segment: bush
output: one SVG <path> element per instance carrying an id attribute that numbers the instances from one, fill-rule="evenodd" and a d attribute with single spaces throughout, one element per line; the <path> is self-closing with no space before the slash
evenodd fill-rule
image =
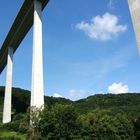
<path id="1" fill-rule="evenodd" d="M 114 116 L 109 115 L 109 113 L 104 110 L 96 110 L 94 111 L 89 113 L 81 116 L 81 120 L 83 124 L 82 131 L 81 135 L 84 136 L 88 136 L 91 138 L 95 137 L 94 138 L 94 140 L 99 140 L 97 139 L 106 140 L 134 140 L 134 130 L 133 125 L 130 119 L 128 119 L 125 115 L 121 115 L 117 114 Z"/>
<path id="2" fill-rule="evenodd" d="M 46 108 L 44 110 L 41 114 L 40 116 L 39 127 L 39 131 L 43 137 L 47 137 L 49 139 L 55 138 L 56 139 L 63 139 L 61 138 L 68 139 L 72 139 L 71 137 L 78 134 L 80 130 L 80 124 L 78 120 L 78 115 L 75 109 L 72 105 L 64 105 L 56 104 L 55 106 L 50 109 Z"/>
<path id="3" fill-rule="evenodd" d="M 13 117 L 13 118 L 12 122 L 4 124 L 3 125 L 4 128 L 9 130 L 16 131 L 16 132 L 20 130 L 19 128 L 21 123 L 23 119 L 26 115 L 25 115 L 21 113 L 17 114 Z"/>

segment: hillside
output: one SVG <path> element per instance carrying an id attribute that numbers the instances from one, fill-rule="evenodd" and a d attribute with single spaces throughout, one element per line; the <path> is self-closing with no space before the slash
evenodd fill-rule
<path id="1" fill-rule="evenodd" d="M 25 90 L 18 88 L 13 88 L 12 91 L 12 108 L 13 112 L 19 113 L 22 112 L 25 113 L 30 104 L 30 91 Z M 55 104 L 55 103 L 66 104 L 72 103 L 73 102 L 67 99 L 61 98 L 56 98 L 45 96 L 45 104 L 46 102 L 48 107 L 49 107 Z M 4 95 L 4 89 L 5 89 L 4 87 L 0 87 L 0 121 L 1 119 L 3 107 Z"/>
<path id="2" fill-rule="evenodd" d="M 126 94 L 121 94 L 115 95 L 111 94 L 101 95 L 96 95 L 88 97 L 84 99 L 79 100 L 74 102 L 70 100 L 63 98 L 57 98 L 45 96 L 45 103 L 49 108 L 57 103 L 62 104 L 73 104 L 78 112 L 82 114 L 84 114 L 90 112 L 91 110 L 98 109 L 106 109 L 111 110 L 112 115 L 113 114 L 120 113 L 124 113 L 124 112 L 129 116 L 134 118 L 138 118 L 136 117 L 140 116 L 140 94 L 136 93 L 130 93 Z M 12 110 L 17 113 L 22 112 L 26 112 L 27 109 L 30 103 L 30 91 L 25 90 L 17 88 L 13 88 L 12 90 L 13 94 L 12 99 Z M 0 116 L 2 115 L 3 105 L 4 87 L 0 87 Z"/>
<path id="3" fill-rule="evenodd" d="M 40 115 L 40 122 L 35 116 L 34 121 L 37 127 L 31 129 L 29 122 L 30 116 L 29 112 L 25 113 L 27 109 L 30 104 L 30 91 L 25 90 L 17 88 L 12 89 L 13 94 L 12 99 L 13 97 L 12 110 L 12 122 L 7 124 L 2 125 L 2 123 L 0 123 L 0 139 L 11 139 L 14 137 L 23 140 L 31 138 L 36 139 L 55 139 L 62 140 L 60 139 L 75 140 L 113 140 L 111 139 L 118 140 L 140 140 L 140 93 L 132 93 L 113 95 L 114 94 L 96 95 L 87 97 L 87 98 L 76 101 L 75 102 L 64 98 L 57 98 L 45 96 L 45 103 L 46 107 Z M 4 87 L 0 87 L 0 122 L 2 117 L 3 103 L 4 91 Z"/>
<path id="4" fill-rule="evenodd" d="M 78 101 L 75 102 L 75 106 L 78 110 L 78 111 L 82 113 L 86 113 L 94 109 L 107 109 L 111 110 L 112 114 L 121 113 L 125 113 L 129 116 L 134 117 L 134 118 L 140 116 L 140 94 L 138 93 L 128 93 L 126 94 L 119 94 L 115 95 L 115 94 L 96 95 L 85 98 L 87 99 L 82 99 Z"/>

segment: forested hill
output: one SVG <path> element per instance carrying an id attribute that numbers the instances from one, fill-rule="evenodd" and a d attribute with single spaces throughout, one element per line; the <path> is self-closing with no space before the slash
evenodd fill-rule
<path id="1" fill-rule="evenodd" d="M 113 113 L 111 114 L 121 113 L 125 113 L 130 116 L 135 118 L 136 117 L 140 116 L 140 94 L 136 93 L 130 93 L 126 94 L 120 94 L 116 95 L 112 94 L 98 95 L 91 96 L 84 99 L 79 100 L 74 102 L 70 100 L 63 98 L 57 98 L 45 96 L 45 103 L 49 108 L 57 103 L 62 104 L 72 104 L 79 113 L 84 114 L 89 112 L 95 109 L 104 109 L 109 110 Z M 30 103 L 30 91 L 25 90 L 17 88 L 13 88 L 12 93 L 13 91 L 12 102 L 12 107 L 14 112 L 26 112 L 27 109 Z M 3 106 L 4 87 L 0 87 L 0 112 L 2 112 Z"/>
<path id="2" fill-rule="evenodd" d="M 125 114 L 129 116 L 130 117 L 136 118 L 140 116 L 140 94 L 138 93 L 128 93 L 126 94 L 116 94 L 118 95 L 112 94 L 96 95 L 85 98 L 87 99 L 82 99 L 74 103 L 76 108 L 77 108 L 79 112 L 83 113 L 87 113 L 91 111 L 92 110 L 97 109 L 104 110 L 110 110 L 111 113 L 115 115 L 115 114 L 119 113 L 121 114 Z"/>
<path id="3" fill-rule="evenodd" d="M 30 104 L 30 91 L 25 90 L 18 88 L 13 88 L 12 91 L 12 106 L 13 110 L 17 112 L 17 113 L 20 112 L 26 112 L 26 111 Z M 67 99 L 63 98 L 57 98 L 45 96 L 45 102 L 48 107 L 55 105 L 56 103 L 61 104 L 68 104 L 73 103 L 73 102 Z M 5 89 L 4 87 L 0 87 L 0 112 L 1 112 L 3 108 L 4 94 L 4 89 Z"/>
<path id="4" fill-rule="evenodd" d="M 6 139 L 2 132 L 8 131 L 8 136 L 11 131 L 17 132 L 17 137 L 21 132 L 28 139 L 32 138 L 33 139 L 38 139 L 42 138 L 53 139 L 80 140 L 136 140 L 140 140 L 140 93 L 133 93 L 113 95 L 114 94 L 96 95 L 92 96 L 76 101 L 75 102 L 64 98 L 57 98 L 45 96 L 45 109 L 41 113 L 39 118 L 41 118 L 39 122 L 36 118 L 33 120 L 38 127 L 31 130 L 29 123 L 30 114 L 26 111 L 30 104 L 30 91 L 25 90 L 17 88 L 12 88 L 12 122 L 4 125 L 1 123 L 2 119 L 3 102 L 4 92 L 4 87 L 0 87 L 0 138 Z"/>

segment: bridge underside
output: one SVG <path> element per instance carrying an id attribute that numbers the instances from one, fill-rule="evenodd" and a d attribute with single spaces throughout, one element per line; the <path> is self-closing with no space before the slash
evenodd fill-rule
<path id="1" fill-rule="evenodd" d="M 19 12 L 14 21 L 13 25 L 12 25 L 10 30 L 3 44 L 0 49 L 0 73 L 2 72 L 5 67 L 7 63 L 8 48 L 9 46 L 13 48 L 13 54 L 19 46 L 22 41 L 32 26 L 33 24 L 34 5 L 34 0 L 24 0 L 22 7 L 21 7 Z M 44 9 L 47 4 L 49 0 L 37 0 L 40 1 L 42 4 L 42 10 Z"/>

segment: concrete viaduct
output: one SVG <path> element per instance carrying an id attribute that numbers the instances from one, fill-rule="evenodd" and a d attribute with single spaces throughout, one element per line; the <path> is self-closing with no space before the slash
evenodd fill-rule
<path id="1" fill-rule="evenodd" d="M 11 121 L 11 107 L 12 87 L 12 71 L 13 59 L 13 55 L 16 51 L 22 41 L 34 23 L 33 30 L 33 52 L 32 73 L 32 78 L 31 99 L 31 106 L 35 106 L 39 108 L 40 107 L 44 105 L 44 97 L 43 76 L 43 68 L 42 47 L 42 25 L 41 14 L 43 10 L 46 6 L 48 4 L 49 0 L 24 0 L 24 1 L 7 35 L 5 39 L 3 44 L 0 49 L 0 74 L 4 69 L 7 64 L 6 86 L 5 89 L 4 105 L 3 114 L 3 123 L 7 123 Z"/>
<path id="2" fill-rule="evenodd" d="M 46 5 L 48 4 L 49 0 L 24 0 L 23 4 L 20 9 L 6 38 L 3 44 L 0 49 L 0 73 L 2 72 L 6 65 L 7 65 L 6 85 L 5 88 L 4 106 L 3 113 L 3 123 L 7 123 L 11 121 L 11 107 L 12 87 L 12 71 L 13 59 L 13 55 L 16 51 L 22 41 L 32 26 L 33 24 L 33 52 L 32 73 L 32 78 L 31 97 L 31 101 L 30 105 L 39 108 L 43 106 L 44 104 L 44 96 L 43 77 L 43 73 L 42 44 L 42 25 L 41 14 Z M 128 0 L 128 3 L 134 28 L 135 33 L 138 46 L 140 49 L 140 0 Z"/>

